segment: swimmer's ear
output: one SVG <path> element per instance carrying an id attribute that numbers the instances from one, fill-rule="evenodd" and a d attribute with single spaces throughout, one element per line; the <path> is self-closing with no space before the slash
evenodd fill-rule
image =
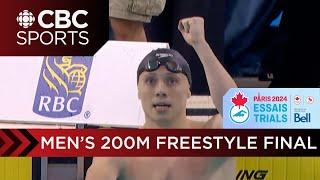
<path id="1" fill-rule="evenodd" d="M 139 83 L 137 88 L 138 90 L 138 99 L 141 100 L 141 95 L 139 85 Z"/>
<path id="2" fill-rule="evenodd" d="M 188 92 L 188 98 L 190 98 L 192 94 L 191 95 L 191 91 L 189 87 L 187 94 Z"/>

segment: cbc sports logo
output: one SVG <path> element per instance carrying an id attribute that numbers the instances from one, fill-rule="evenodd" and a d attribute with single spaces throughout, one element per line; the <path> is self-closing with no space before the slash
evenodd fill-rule
<path id="1" fill-rule="evenodd" d="M 43 45 L 73 45 L 77 44 L 82 45 L 87 45 L 89 42 L 88 35 L 88 31 L 84 31 L 88 27 L 88 23 L 83 20 L 87 15 L 89 13 L 85 10 L 77 10 L 72 13 L 68 10 L 42 10 L 36 17 L 35 14 L 28 10 L 24 10 L 19 12 L 16 18 L 17 24 L 24 29 L 17 32 L 17 44 L 22 46 L 36 44 L 40 42 Z M 41 31 L 35 29 L 29 30 L 36 21 L 43 30 Z"/>
<path id="2" fill-rule="evenodd" d="M 81 113 L 88 80 L 92 62 L 92 57 L 80 56 L 75 57 L 69 56 L 57 57 L 51 56 L 47 56 L 44 60 L 41 71 L 35 98 L 33 108 L 33 112 L 40 115 L 48 117 L 59 118 L 69 117 L 77 115 Z"/>
<path id="3" fill-rule="evenodd" d="M 32 13 L 27 10 L 22 10 L 24 11 L 20 12 L 16 19 L 20 26 L 24 28 L 29 28 L 27 27 L 33 26 L 31 25 L 35 22 L 35 18 Z"/>
<path id="4" fill-rule="evenodd" d="M 244 94 L 240 92 L 238 92 L 235 96 L 231 98 L 231 102 L 235 105 L 231 107 L 230 112 L 230 117 L 233 122 L 238 123 L 243 123 L 247 121 L 249 117 L 249 110 L 247 106 L 245 105 L 248 101 L 248 98 L 244 96 Z"/>

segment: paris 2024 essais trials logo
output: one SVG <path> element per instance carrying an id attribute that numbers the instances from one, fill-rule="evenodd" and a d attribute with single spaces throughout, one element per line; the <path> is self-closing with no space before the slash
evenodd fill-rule
<path id="1" fill-rule="evenodd" d="M 230 112 L 230 117 L 233 122 L 238 123 L 243 123 L 247 121 L 249 117 L 249 110 L 247 106 L 245 105 L 248 101 L 248 98 L 244 96 L 244 94 L 240 92 L 238 92 L 235 96 L 231 98 L 231 101 L 234 105 L 231 107 Z"/>

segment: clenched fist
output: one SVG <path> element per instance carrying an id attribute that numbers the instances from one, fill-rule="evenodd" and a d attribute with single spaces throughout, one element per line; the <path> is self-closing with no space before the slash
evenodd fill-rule
<path id="1" fill-rule="evenodd" d="M 205 42 L 204 23 L 204 19 L 201 17 L 191 17 L 189 18 L 185 18 L 180 20 L 179 23 L 178 28 L 185 40 L 188 44 L 194 47 L 197 44 Z"/>

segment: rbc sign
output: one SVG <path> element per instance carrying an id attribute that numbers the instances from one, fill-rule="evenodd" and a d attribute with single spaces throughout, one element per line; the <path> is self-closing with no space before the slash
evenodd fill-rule
<path id="1" fill-rule="evenodd" d="M 77 115 L 81 113 L 85 95 L 88 80 L 92 62 L 92 57 L 80 56 L 75 57 L 69 56 L 56 57 L 52 56 L 47 56 L 49 57 L 45 57 L 41 70 L 34 102 L 33 108 L 33 112 L 40 115 L 47 117 L 58 118 L 62 118 L 69 117 Z"/>

